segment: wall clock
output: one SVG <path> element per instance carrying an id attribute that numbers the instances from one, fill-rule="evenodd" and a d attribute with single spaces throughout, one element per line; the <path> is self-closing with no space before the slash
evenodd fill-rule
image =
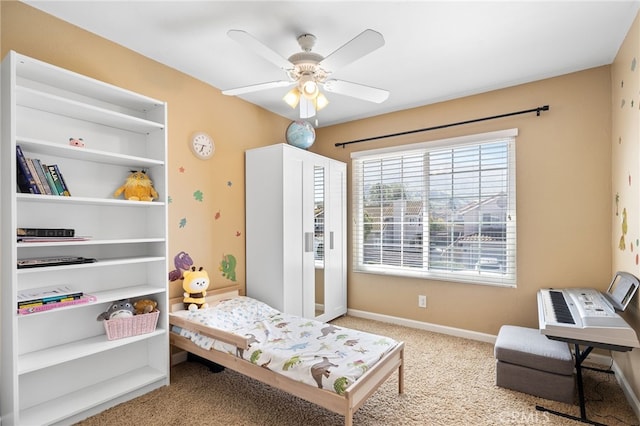
<path id="1" fill-rule="evenodd" d="M 215 151 L 215 146 L 213 140 L 207 133 L 201 132 L 197 132 L 192 135 L 190 142 L 190 147 L 193 153 L 196 157 L 204 160 L 212 157 Z"/>

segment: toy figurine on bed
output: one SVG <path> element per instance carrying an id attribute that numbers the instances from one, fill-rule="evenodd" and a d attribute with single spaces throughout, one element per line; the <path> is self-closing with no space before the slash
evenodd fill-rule
<path id="1" fill-rule="evenodd" d="M 208 274 L 201 266 L 197 271 L 195 265 L 190 270 L 184 271 L 183 275 L 184 303 L 184 308 L 190 311 L 207 308 L 208 306 L 205 298 L 207 289 L 209 285 L 210 281 Z"/>

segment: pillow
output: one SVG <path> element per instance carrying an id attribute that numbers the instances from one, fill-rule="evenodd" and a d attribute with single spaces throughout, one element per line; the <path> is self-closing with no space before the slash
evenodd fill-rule
<path id="1" fill-rule="evenodd" d="M 262 302 L 252 298 L 244 296 L 240 296 L 229 299 L 224 299 L 214 305 L 207 308 L 194 311 L 181 311 L 182 315 L 188 319 L 208 326 L 230 331 L 247 326 L 280 313 L 279 311 Z"/>

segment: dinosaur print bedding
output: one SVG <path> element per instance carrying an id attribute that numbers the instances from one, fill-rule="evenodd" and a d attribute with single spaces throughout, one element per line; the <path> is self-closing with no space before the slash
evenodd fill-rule
<path id="1" fill-rule="evenodd" d="M 335 326 L 317 321 L 283 313 L 257 300 L 243 296 L 224 300 L 211 307 L 195 311 L 181 311 L 174 313 L 191 321 L 244 336 L 249 338 L 249 348 L 245 350 L 186 329 L 173 326 L 173 330 L 206 350 L 217 350 L 231 354 L 295 380 L 340 394 L 397 344 L 393 339 L 360 331 Z"/>

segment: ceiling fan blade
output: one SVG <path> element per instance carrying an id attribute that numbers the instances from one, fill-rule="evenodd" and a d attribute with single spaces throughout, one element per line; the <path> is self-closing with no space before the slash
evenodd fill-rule
<path id="1" fill-rule="evenodd" d="M 346 81 L 332 79 L 326 81 L 324 84 L 324 89 L 329 92 L 345 95 L 376 103 L 383 103 L 389 96 L 389 91 Z"/>
<path id="2" fill-rule="evenodd" d="M 285 81 L 272 81 L 274 82 L 269 82 L 251 85 L 231 89 L 223 90 L 221 93 L 225 95 L 234 96 L 273 88 L 289 86 L 295 84 L 295 82 Z"/>
<path id="3" fill-rule="evenodd" d="M 334 71 L 345 65 L 355 61 L 381 47 L 385 44 L 384 37 L 379 33 L 371 29 L 367 29 L 351 40 L 330 54 L 319 63 L 325 70 Z"/>
<path id="4" fill-rule="evenodd" d="M 292 63 L 248 33 L 242 30 L 232 30 L 227 31 L 227 34 L 230 38 L 243 45 L 282 69 L 289 69 L 293 67 Z"/>

